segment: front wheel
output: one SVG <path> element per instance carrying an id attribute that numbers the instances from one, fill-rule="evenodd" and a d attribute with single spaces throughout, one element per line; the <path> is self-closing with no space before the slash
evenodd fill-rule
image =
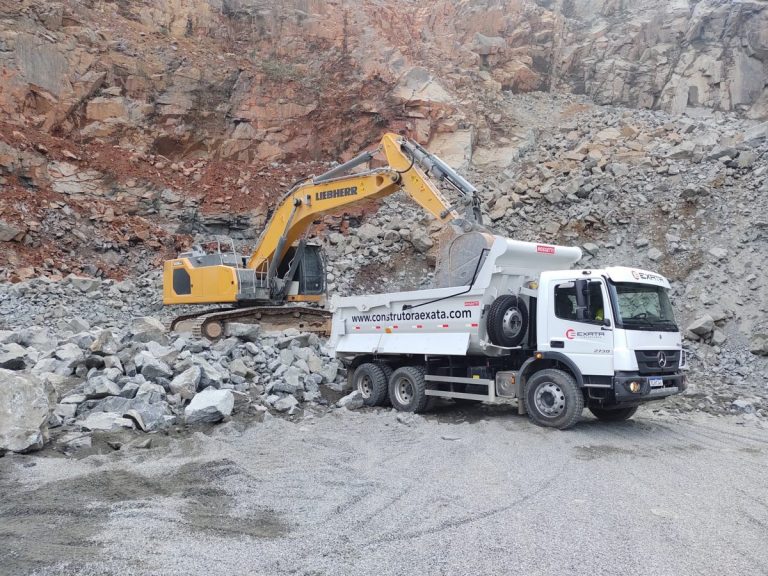
<path id="1" fill-rule="evenodd" d="M 636 413 L 638 408 L 637 406 L 611 409 L 596 407 L 590 407 L 589 410 L 598 420 L 605 421 L 623 421 L 629 419 Z"/>
<path id="2" fill-rule="evenodd" d="M 584 397 L 572 375 L 559 369 L 544 369 L 532 375 L 526 383 L 525 392 L 526 409 L 531 420 L 537 425 L 562 429 L 570 428 L 579 421 L 584 407 Z"/>

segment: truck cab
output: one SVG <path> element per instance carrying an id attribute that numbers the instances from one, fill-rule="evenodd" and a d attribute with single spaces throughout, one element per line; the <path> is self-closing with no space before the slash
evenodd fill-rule
<path id="1" fill-rule="evenodd" d="M 585 403 L 590 406 L 614 409 L 630 408 L 646 400 L 666 397 L 685 389 L 685 358 L 679 329 L 676 324 L 668 294 L 670 286 L 666 278 L 653 272 L 628 267 L 610 267 L 597 270 L 542 271 L 538 291 L 537 348 L 545 358 L 556 359 L 570 367 L 585 392 Z"/>

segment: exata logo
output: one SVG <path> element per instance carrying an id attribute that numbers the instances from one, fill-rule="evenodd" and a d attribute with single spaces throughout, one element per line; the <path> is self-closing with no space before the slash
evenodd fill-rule
<path id="1" fill-rule="evenodd" d="M 476 307 L 480 305 L 480 302 L 478 301 L 465 301 L 464 306 L 467 307 Z"/>
<path id="2" fill-rule="evenodd" d="M 605 337 L 605 333 L 601 331 L 577 331 L 571 328 L 568 328 L 565 333 L 565 337 L 570 340 L 573 340 L 577 338 L 582 339 L 600 339 Z"/>
<path id="3" fill-rule="evenodd" d="M 555 254 L 555 247 L 551 246 L 539 245 L 538 244 L 536 249 L 538 253 L 549 254 Z"/>
<path id="4" fill-rule="evenodd" d="M 641 280 L 647 280 L 657 282 L 663 282 L 664 278 L 658 275 L 642 272 L 633 269 L 631 273 L 634 279 Z"/>

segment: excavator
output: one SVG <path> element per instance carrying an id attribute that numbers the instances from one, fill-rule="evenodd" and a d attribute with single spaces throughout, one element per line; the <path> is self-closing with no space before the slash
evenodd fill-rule
<path id="1" fill-rule="evenodd" d="M 320 246 L 307 243 L 306 236 L 309 228 L 319 217 L 340 211 L 356 203 L 381 198 L 403 190 L 417 203 L 441 222 L 450 223 L 458 234 L 482 227 L 479 196 L 476 188 L 441 159 L 410 139 L 388 132 L 374 150 L 366 151 L 319 176 L 311 176 L 296 183 L 279 201 L 249 257 L 238 255 L 233 242 L 231 252 L 223 251 L 220 242 L 216 251 L 209 253 L 197 246 L 174 259 L 165 261 L 163 269 L 163 304 L 168 305 L 185 305 L 214 304 L 220 307 L 178 316 L 171 324 L 171 329 L 183 329 L 215 341 L 227 333 L 227 324 L 232 322 L 269 324 L 271 329 L 293 327 L 305 331 L 328 332 L 330 312 L 320 307 L 324 303 L 326 290 L 324 258 Z M 449 185 L 460 193 L 466 208 L 463 218 L 436 187 L 435 180 Z M 351 170 L 372 161 L 383 150 L 387 166 L 356 172 Z"/>

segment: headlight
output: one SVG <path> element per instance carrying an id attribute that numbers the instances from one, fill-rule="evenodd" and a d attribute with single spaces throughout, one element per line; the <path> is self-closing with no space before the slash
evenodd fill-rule
<path id="1" fill-rule="evenodd" d="M 640 382 L 636 381 L 633 381 L 629 383 L 629 388 L 630 392 L 635 393 L 636 393 L 640 392 L 641 386 Z"/>

